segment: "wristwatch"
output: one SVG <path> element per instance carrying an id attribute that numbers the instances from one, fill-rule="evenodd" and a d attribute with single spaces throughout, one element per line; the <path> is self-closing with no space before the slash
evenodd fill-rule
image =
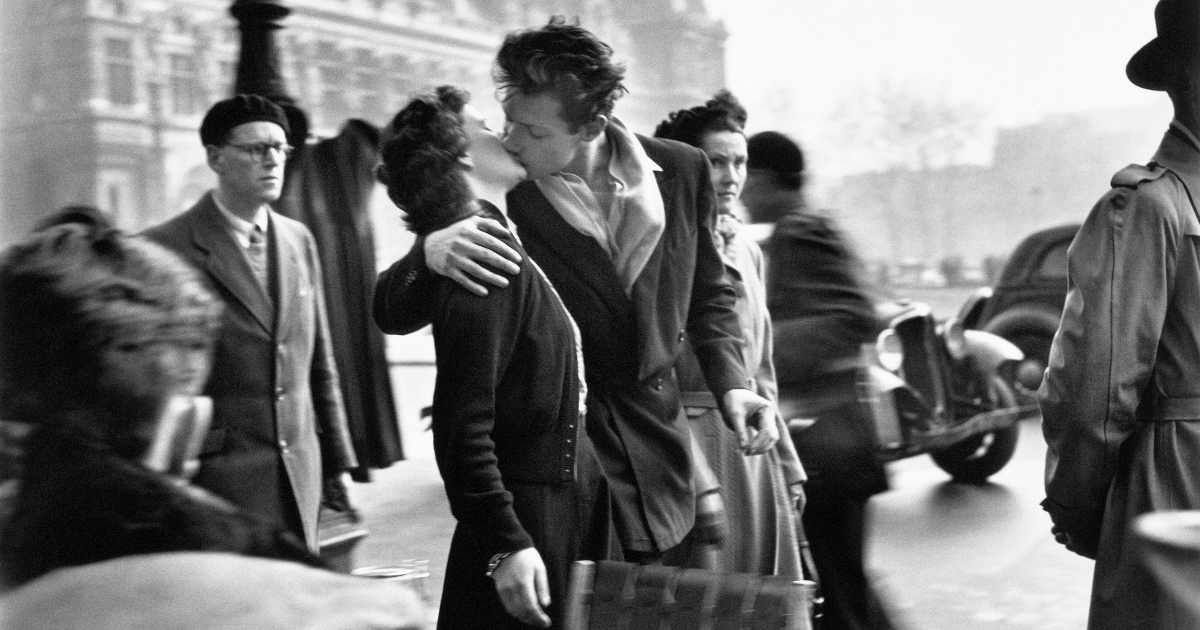
<path id="1" fill-rule="evenodd" d="M 511 552 L 502 552 L 493 555 L 489 561 L 486 569 L 485 576 L 491 578 L 499 566 L 501 562 L 511 554 Z"/>

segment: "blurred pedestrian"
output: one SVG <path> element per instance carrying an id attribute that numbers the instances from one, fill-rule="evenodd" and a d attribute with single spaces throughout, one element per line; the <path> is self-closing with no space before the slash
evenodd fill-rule
<path id="1" fill-rule="evenodd" d="M 33 427 L 24 445 L 12 514 L 0 539 L 0 579 L 7 588 L 21 585 L 53 570 L 125 556 L 172 551 L 225 551 L 322 565 L 300 540 L 276 525 L 245 515 L 228 502 L 187 483 L 189 447 L 204 436 L 203 406 L 193 401 L 209 372 L 213 340 L 220 324 L 222 307 L 195 272 L 174 253 L 144 238 L 124 235 L 94 213 L 86 217 L 69 217 L 8 250 L 0 262 L 0 406 L 5 420 Z"/>
<path id="2" fill-rule="evenodd" d="M 747 455 L 720 415 L 715 396 L 709 392 L 695 354 L 689 347 L 676 365 L 685 409 L 691 421 L 691 429 L 701 448 L 695 466 L 709 465 L 720 488 L 701 489 L 720 497 L 730 536 L 720 536 L 719 551 L 713 536 L 705 535 L 698 513 L 697 526 L 668 556 L 668 563 L 729 572 L 744 572 L 801 577 L 797 504 L 802 502 L 804 474 L 788 431 L 776 413 L 780 437 L 774 448 L 761 455 Z M 778 397 L 771 339 L 771 324 L 766 305 L 765 268 L 761 248 L 740 229 L 738 202 L 746 176 L 747 142 L 744 130 L 747 112 L 730 92 L 723 90 L 703 105 L 671 113 L 656 129 L 655 137 L 680 141 L 703 150 L 709 158 L 716 203 L 715 244 L 728 274 L 735 280 L 738 296 L 735 308 L 744 339 L 743 360 L 752 370 L 755 391 L 775 404 Z"/>
<path id="3" fill-rule="evenodd" d="M 328 501 L 344 502 L 343 472 L 358 465 L 351 446 L 329 334 L 320 265 L 314 240 L 307 227 L 270 209 L 281 194 L 285 160 L 292 149 L 287 143 L 288 120 L 281 108 L 262 96 L 242 94 L 216 103 L 205 116 L 199 129 L 210 167 L 217 175 L 218 185 L 186 212 L 145 232 L 148 237 L 178 252 L 204 274 L 226 306 L 222 329 L 216 343 L 211 375 L 203 391 L 214 400 L 213 425 L 204 444 L 197 483 L 263 519 L 281 523 L 304 539 L 312 550 L 318 550 L 318 514 L 323 495 Z"/>
<path id="4" fill-rule="evenodd" d="M 688 422 L 682 411 L 674 366 L 689 335 L 725 418 L 751 452 L 766 452 L 777 439 L 773 405 L 750 389 L 734 305 L 737 298 L 714 246 L 711 230 L 714 203 L 708 162 L 699 149 L 636 135 L 611 114 L 616 100 L 623 92 L 623 68 L 613 60 L 612 49 L 592 33 L 557 16 L 543 27 L 508 34 L 498 54 L 496 75 L 507 120 L 505 146 L 527 170 L 530 178 L 508 194 L 509 213 L 527 250 L 556 288 L 581 329 L 589 390 L 587 428 L 611 486 L 617 532 L 625 559 L 654 564 L 692 529 L 695 513 Z M 430 271 L 446 276 L 481 294 L 488 292 L 478 281 L 504 287 L 509 281 L 482 265 L 517 273 L 520 256 L 493 234 L 505 229 L 498 222 L 472 217 L 419 239 L 412 252 L 377 286 L 376 321 L 386 333 L 406 333 L 421 327 L 428 318 Z"/>
<path id="5" fill-rule="evenodd" d="M 1129 80 L 1141 88 L 1167 92 L 1176 113 L 1156 153 L 1146 166 L 1131 165 L 1114 174 L 1110 189 L 1091 210 L 1068 251 L 1068 290 L 1060 327 L 1052 343 L 1047 374 L 1038 393 L 1047 444 L 1045 508 L 1050 514 L 1056 539 L 1074 552 L 1096 560 L 1088 625 L 1092 629 L 1180 627 L 1175 603 L 1165 603 L 1154 580 L 1141 563 L 1130 525 L 1139 514 L 1158 510 L 1200 509 L 1200 317 L 1200 223 L 1195 198 L 1200 189 L 1200 3 L 1196 0 L 1160 0 L 1155 9 L 1156 37 L 1133 56 L 1125 69 Z M 1195 602 L 1196 584 L 1181 577 L 1176 587 L 1189 594 L 1173 601 Z"/>
<path id="6" fill-rule="evenodd" d="M 857 276 L 858 262 L 831 220 L 809 208 L 804 191 L 806 173 L 804 156 L 798 144 L 781 133 L 769 131 L 754 135 L 748 142 L 748 172 L 742 198 L 752 222 L 774 224 L 774 231 L 766 245 L 768 309 L 773 322 L 774 350 L 781 411 L 786 419 L 816 420 L 809 426 L 799 425 L 792 438 L 809 478 L 804 487 L 808 499 L 801 519 L 811 545 L 825 599 L 823 626 L 825 630 L 891 628 L 891 624 L 866 574 L 864 555 L 868 530 L 868 498 L 888 488 L 885 471 L 879 459 L 869 412 L 857 399 L 856 380 L 862 365 L 861 345 L 872 340 L 875 333 L 874 307 Z"/>

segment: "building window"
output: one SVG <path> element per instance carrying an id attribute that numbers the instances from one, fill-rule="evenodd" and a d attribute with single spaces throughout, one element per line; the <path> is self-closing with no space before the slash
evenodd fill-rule
<path id="1" fill-rule="evenodd" d="M 219 61 L 219 73 L 218 86 L 222 95 L 233 94 L 235 89 L 236 84 L 237 62 L 230 60 Z"/>
<path id="2" fill-rule="evenodd" d="M 111 215 L 116 218 L 121 217 L 123 213 L 121 187 L 117 184 L 110 184 L 107 188 L 107 198 L 108 210 Z"/>
<path id="3" fill-rule="evenodd" d="M 389 68 L 388 91 L 391 104 L 389 110 L 393 112 L 398 111 L 407 102 L 415 88 L 415 68 L 413 64 L 407 57 L 396 55 L 390 61 Z"/>
<path id="4" fill-rule="evenodd" d="M 131 43 L 127 40 L 115 38 L 107 38 L 104 45 L 107 82 L 108 99 L 111 104 L 120 105 L 133 105 L 136 101 L 134 79 L 134 63 Z"/>
<path id="5" fill-rule="evenodd" d="M 333 42 L 318 42 L 316 49 L 316 58 L 318 66 L 318 79 L 320 92 L 318 110 L 318 116 L 322 125 L 333 127 L 349 115 L 346 91 L 348 87 L 347 74 L 342 53 Z"/>
<path id="6" fill-rule="evenodd" d="M 353 88 L 356 93 L 357 99 L 356 115 L 365 120 L 379 122 L 385 115 L 380 81 L 379 62 L 377 57 L 369 51 L 360 49 L 355 52 L 353 70 Z"/>
<path id="7" fill-rule="evenodd" d="M 175 115 L 193 115 L 199 110 L 199 79 L 196 69 L 196 65 L 192 57 L 182 54 L 170 54 L 169 59 L 169 86 L 171 95 L 172 111 Z"/>

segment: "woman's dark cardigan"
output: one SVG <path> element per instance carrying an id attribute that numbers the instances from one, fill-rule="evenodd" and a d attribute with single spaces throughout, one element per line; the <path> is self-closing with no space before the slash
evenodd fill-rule
<path id="1" fill-rule="evenodd" d="M 533 545 L 512 507 L 512 494 L 504 487 L 504 481 L 552 484 L 575 480 L 577 447 L 583 427 L 579 414 L 580 376 L 572 324 L 553 290 L 517 242 L 505 236 L 506 243 L 522 254 L 521 270 L 504 289 L 491 289 L 486 297 L 479 297 L 447 278 L 437 276 L 430 309 L 437 361 L 437 379 L 432 410 L 435 453 L 454 517 L 480 537 L 479 544 L 493 553 L 516 551 Z M 494 218 L 500 215 L 493 209 L 488 215 Z"/>

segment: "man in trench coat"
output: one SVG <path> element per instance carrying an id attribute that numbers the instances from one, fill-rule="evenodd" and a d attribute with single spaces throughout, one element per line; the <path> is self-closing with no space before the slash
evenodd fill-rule
<path id="1" fill-rule="evenodd" d="M 268 203 L 279 198 L 287 152 L 285 115 L 280 107 L 257 95 L 239 95 L 212 106 L 199 131 L 208 153 L 208 163 L 218 175 L 218 186 L 181 215 L 147 231 L 146 236 L 178 252 L 201 272 L 226 305 L 223 325 L 214 350 L 212 371 L 203 393 L 214 400 L 213 423 L 202 450 L 200 470 L 192 482 L 234 502 L 243 510 L 284 526 L 306 541 L 311 550 L 318 550 L 318 514 L 324 486 L 341 490 L 340 475 L 357 464 L 350 441 L 329 334 L 319 261 L 314 238 L 305 226 L 272 210 Z"/>
<path id="2" fill-rule="evenodd" d="M 1200 191 L 1200 2 L 1195 0 L 1160 0 L 1154 13 L 1159 36 L 1136 53 L 1127 66 L 1128 79 L 1140 87 L 1168 92 L 1176 113 L 1153 159 L 1146 166 L 1132 165 L 1115 174 L 1111 189 L 1090 212 L 1069 250 L 1069 284 L 1062 321 L 1052 346 L 1047 374 L 1038 396 L 1044 419 L 1043 429 L 1047 444 L 1045 509 L 1050 513 L 1056 538 L 1074 552 L 1096 560 L 1088 627 L 1094 630 L 1159 627 L 1176 615 L 1142 564 L 1129 526 L 1137 515 L 1156 510 L 1200 508 L 1200 227 L 1195 200 Z"/>

